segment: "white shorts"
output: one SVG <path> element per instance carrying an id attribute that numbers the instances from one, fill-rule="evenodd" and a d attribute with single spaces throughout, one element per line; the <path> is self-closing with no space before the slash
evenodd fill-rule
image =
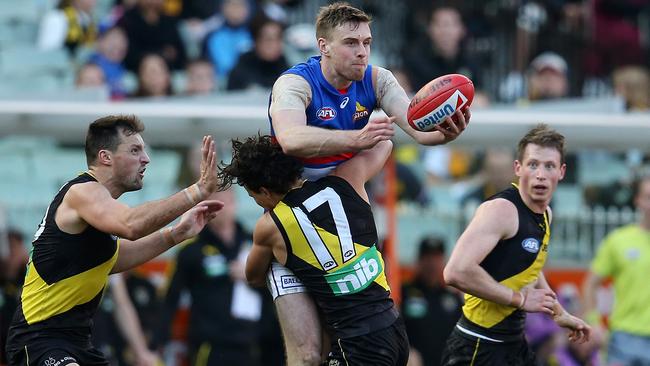
<path id="1" fill-rule="evenodd" d="M 306 292 L 307 290 L 298 277 L 293 274 L 293 272 L 284 266 L 274 261 L 271 263 L 271 267 L 267 274 L 267 284 L 274 300 L 280 296 L 291 294 Z"/>

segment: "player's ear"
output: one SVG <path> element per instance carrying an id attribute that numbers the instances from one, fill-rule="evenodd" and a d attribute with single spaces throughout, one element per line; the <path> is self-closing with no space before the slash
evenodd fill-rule
<path id="1" fill-rule="evenodd" d="M 112 153 L 108 150 L 103 149 L 98 152 L 98 157 L 96 161 L 100 164 L 103 165 L 112 165 Z"/>
<path id="2" fill-rule="evenodd" d="M 330 51 L 330 47 L 325 38 L 320 38 L 317 40 L 320 53 L 325 56 L 329 55 Z"/>

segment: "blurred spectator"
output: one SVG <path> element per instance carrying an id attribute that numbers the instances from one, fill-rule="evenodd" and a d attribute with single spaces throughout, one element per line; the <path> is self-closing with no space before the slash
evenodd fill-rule
<path id="1" fill-rule="evenodd" d="M 599 366 L 598 351 L 599 343 L 593 338 L 584 343 L 568 342 L 564 342 L 562 338 L 563 331 L 556 324 L 548 315 L 541 313 L 531 313 L 527 315 L 526 324 L 526 336 L 533 352 L 535 353 L 537 366 Z"/>
<path id="2" fill-rule="evenodd" d="M 612 75 L 613 85 L 615 93 L 623 98 L 625 102 L 627 111 L 646 111 L 650 110 L 650 72 L 646 68 L 639 66 L 625 66 L 615 69 Z"/>
<path id="3" fill-rule="evenodd" d="M 108 13 L 101 20 L 100 25 L 100 29 L 107 29 L 115 27 L 119 21 L 127 11 L 133 8 L 137 5 L 138 0 L 115 0 L 113 5 Z"/>
<path id="4" fill-rule="evenodd" d="M 0 364 L 4 365 L 7 363 L 4 346 L 6 343 L 8 328 L 15 311 L 18 305 L 18 300 L 26 271 L 26 264 L 28 263 L 29 257 L 22 233 L 15 229 L 6 229 L 2 223 L 0 223 L 0 261 Z M 0 220 L 4 221 L 4 217 L 2 212 L 0 212 Z"/>
<path id="5" fill-rule="evenodd" d="M 510 184 L 515 181 L 514 167 L 513 162 L 515 158 L 513 151 L 503 148 L 488 148 L 483 159 L 480 185 L 473 190 L 467 193 L 461 200 L 461 205 L 474 204 L 478 205 L 493 195 L 509 187 Z"/>
<path id="6" fill-rule="evenodd" d="M 172 95 L 170 77 L 170 72 L 167 65 L 162 57 L 156 54 L 148 54 L 142 58 L 138 71 L 137 77 L 138 79 L 138 88 L 133 97 L 163 97 Z"/>
<path id="7" fill-rule="evenodd" d="M 285 31 L 285 53 L 288 63 L 292 65 L 300 63 L 312 56 L 320 54 L 316 42 L 314 42 L 314 38 L 316 31 L 314 23 L 299 23 L 288 26 Z"/>
<path id="8" fill-rule="evenodd" d="M 251 236 L 236 219 L 236 210 L 234 192 L 229 190 L 213 194 L 211 198 L 221 200 L 226 204 L 218 217 L 209 222 L 197 237 L 187 241 L 179 250 L 169 279 L 164 304 L 163 319 L 159 321 L 160 327 L 161 344 L 165 344 L 169 338 L 173 316 L 178 308 L 181 292 L 188 291 L 191 297 L 190 316 L 188 327 L 188 344 L 190 364 L 217 365 L 237 365 L 248 366 L 259 365 L 260 361 L 255 348 L 258 344 L 260 335 L 260 321 L 262 313 L 262 294 L 246 285 L 244 272 L 245 260 L 251 240 Z"/>
<path id="9" fill-rule="evenodd" d="M 91 47 L 94 43 L 96 39 L 97 27 L 93 18 L 93 11 L 96 5 L 96 0 L 61 0 L 58 9 L 48 12 L 42 19 L 39 29 L 37 44 L 39 48 L 44 50 L 57 49 L 65 46 L 73 55 L 79 46 L 84 46 Z"/>
<path id="10" fill-rule="evenodd" d="M 412 42 L 405 45 L 403 64 L 416 91 L 433 79 L 446 74 L 455 73 L 463 74 L 472 79 L 476 88 L 480 89 L 481 85 L 480 78 L 477 68 L 467 56 L 463 46 L 463 42 L 466 32 L 460 11 L 455 6 L 438 6 L 431 11 L 427 30 L 426 39 L 416 39 Z"/>
<path id="11" fill-rule="evenodd" d="M 404 285 L 402 291 L 402 315 L 404 319 L 412 350 L 411 353 L 418 353 L 422 361 L 422 365 L 429 366 L 439 365 L 441 361 L 441 356 L 446 340 L 461 314 L 462 300 L 459 293 L 445 286 L 443 278 L 443 271 L 445 264 L 445 246 L 442 239 L 435 237 L 424 237 L 420 243 L 417 262 L 415 268 L 415 277 L 412 283 Z"/>
<path id="12" fill-rule="evenodd" d="M 157 53 L 161 55 L 171 69 L 176 70 L 185 68 L 186 58 L 185 48 L 180 36 L 177 19 L 163 14 L 163 0 L 138 0 L 137 6 L 127 11 L 117 24 L 124 29 L 128 38 L 128 50 L 125 61 L 127 69 L 136 71 L 144 55 L 151 53 Z"/>
<path id="13" fill-rule="evenodd" d="M 423 154 L 423 163 L 427 178 L 428 183 L 432 185 L 446 182 L 450 180 L 458 180 L 466 178 L 475 173 L 477 169 L 474 154 L 467 149 L 444 146 L 435 146 L 431 147 L 425 147 Z"/>
<path id="14" fill-rule="evenodd" d="M 645 12 L 647 18 L 650 7 L 650 1 L 646 0 L 592 0 L 593 24 L 591 28 L 591 39 L 592 43 L 588 49 L 588 53 L 585 64 L 585 72 L 590 76 L 605 78 L 616 68 L 622 66 L 643 64 L 645 60 L 642 45 L 642 33 L 639 24 L 639 15 Z"/>
<path id="15" fill-rule="evenodd" d="M 550 366 L 555 353 L 559 348 L 561 340 L 561 328 L 547 315 L 543 313 L 528 313 L 526 317 L 525 330 L 525 335 L 531 349 L 535 354 L 536 362 L 536 366 Z M 563 363 L 557 366 L 564 366 Z"/>
<path id="16" fill-rule="evenodd" d="M 102 69 L 111 94 L 111 99 L 116 100 L 125 98 L 127 94 L 123 84 L 123 79 L 126 73 L 123 63 L 128 49 L 128 40 L 123 29 L 118 27 L 113 27 L 101 33 L 97 42 L 97 50 L 89 58 L 89 62 L 96 64 Z"/>
<path id="17" fill-rule="evenodd" d="M 254 46 L 252 50 L 241 55 L 236 65 L 228 76 L 227 90 L 239 90 L 259 87 L 270 90 L 278 77 L 289 67 L 283 52 L 283 25 L 276 21 L 263 17 L 258 17 L 251 24 L 251 31 L 254 41 Z"/>
<path id="18" fill-rule="evenodd" d="M 607 278 L 613 279 L 614 295 L 614 303 L 609 322 L 610 334 L 608 349 L 608 365 L 650 365 L 650 306 L 650 288 L 647 282 L 647 274 L 650 263 L 650 175 L 643 175 L 635 184 L 633 197 L 635 206 L 639 214 L 639 222 L 614 230 L 603 241 L 596 254 L 584 284 L 584 307 L 589 321 L 595 324 L 601 324 L 596 302 L 596 289 Z"/>
<path id="19" fill-rule="evenodd" d="M 142 303 L 151 303 L 156 301 L 155 290 L 150 282 L 145 284 L 144 296 L 137 286 L 127 286 L 123 272 L 110 276 L 107 290 L 93 319 L 94 326 L 92 338 L 97 349 L 101 350 L 112 365 L 156 366 L 159 361 L 157 355 L 148 349 L 148 345 L 151 335 L 143 329 L 142 314 L 146 311 L 148 320 L 157 315 L 157 308 L 149 306 L 141 307 Z M 132 299 L 137 301 L 137 307 Z"/>
<path id="20" fill-rule="evenodd" d="M 221 9 L 224 20 L 224 22 L 221 26 L 206 37 L 204 48 L 204 55 L 213 62 L 218 78 L 224 80 L 236 64 L 241 54 L 251 49 L 252 45 L 252 38 L 248 27 L 248 23 L 251 16 L 251 10 L 248 0 L 223 0 Z"/>
<path id="21" fill-rule="evenodd" d="M 77 89 L 100 88 L 106 86 L 105 76 L 101 67 L 94 63 L 86 63 L 80 67 L 76 75 L 75 82 L 75 86 Z"/>
<path id="22" fill-rule="evenodd" d="M 205 59 L 196 59 L 188 63 L 186 70 L 186 77 L 187 81 L 186 86 L 186 94 L 191 95 L 202 95 L 214 93 L 216 89 L 216 82 L 214 68 L 211 62 Z"/>
<path id="23" fill-rule="evenodd" d="M 291 7 L 296 7 L 304 1 L 302 0 L 257 0 L 257 6 L 261 12 L 265 16 L 271 19 L 284 25 L 288 24 L 287 17 L 288 19 L 287 9 Z"/>
<path id="24" fill-rule="evenodd" d="M 550 52 L 546 52 L 539 55 L 531 62 L 528 74 L 528 100 L 533 101 L 556 99 L 567 97 L 569 92 L 567 63 L 562 57 L 555 53 Z"/>
<path id="25" fill-rule="evenodd" d="M 29 259 L 29 255 L 25 243 L 23 234 L 18 230 L 14 228 L 11 228 L 6 232 L 9 249 L 8 255 L 0 271 L 2 271 L 5 279 L 17 286 L 19 289 L 22 285 L 26 271 L 26 265 Z"/>
<path id="26" fill-rule="evenodd" d="M 204 0 L 182 0 L 181 18 L 186 19 L 204 20 L 209 18 L 213 16 L 219 12 L 220 8 L 219 8 L 221 1 L 217 0 L 212 0 L 208 1 Z"/>

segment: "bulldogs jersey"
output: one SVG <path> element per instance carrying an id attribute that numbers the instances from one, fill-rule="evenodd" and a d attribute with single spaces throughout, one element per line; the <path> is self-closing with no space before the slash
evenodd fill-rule
<path id="1" fill-rule="evenodd" d="M 299 63 L 285 72 L 303 77 L 310 84 L 312 95 L 311 102 L 305 110 L 307 125 L 336 130 L 352 130 L 361 129 L 368 123 L 371 112 L 375 109 L 377 102 L 372 83 L 372 66 L 368 65 L 362 80 L 353 82 L 346 90 L 340 91 L 334 88 L 323 76 L 320 65 L 321 56 L 310 57 L 306 63 Z M 344 153 L 332 156 L 308 158 L 302 159 L 305 165 L 306 171 L 313 169 L 329 169 L 352 157 L 354 153 Z M 274 134 L 271 123 L 271 134 Z"/>

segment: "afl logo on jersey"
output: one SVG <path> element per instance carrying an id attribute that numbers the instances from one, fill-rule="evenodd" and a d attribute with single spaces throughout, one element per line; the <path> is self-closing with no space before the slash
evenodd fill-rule
<path id="1" fill-rule="evenodd" d="M 335 118 L 336 116 L 336 110 L 330 107 L 323 107 L 317 111 L 317 116 L 320 120 L 327 121 L 328 121 Z"/>
<path id="2" fill-rule="evenodd" d="M 537 239 L 533 238 L 527 238 L 522 241 L 522 248 L 531 253 L 536 253 L 538 252 L 540 247 L 539 242 Z"/>

